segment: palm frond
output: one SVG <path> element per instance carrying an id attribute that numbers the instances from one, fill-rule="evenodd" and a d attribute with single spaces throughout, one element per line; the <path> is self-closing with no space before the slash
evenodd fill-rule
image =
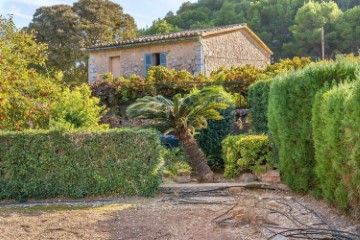
<path id="1" fill-rule="evenodd" d="M 157 96 L 153 97 L 147 96 L 138 100 L 133 104 L 127 108 L 126 114 L 131 118 L 144 119 L 150 119 L 169 124 L 170 116 L 173 110 L 173 102 L 167 99 L 162 96 Z"/>
<path id="2" fill-rule="evenodd" d="M 152 97 L 148 96 L 137 100 L 135 103 L 128 107 L 126 112 L 129 117 L 141 119 L 150 119 L 158 121 L 160 123 L 165 124 L 169 128 L 167 132 L 182 128 L 189 129 L 193 134 L 197 128 L 198 129 L 207 128 L 207 120 L 211 119 L 216 120 L 222 119 L 221 114 L 216 110 L 225 109 L 230 105 L 216 101 L 216 95 L 219 95 L 223 89 L 218 87 L 211 87 L 209 88 L 205 88 L 187 95 L 183 96 L 179 94 L 175 95 L 172 101 L 161 96 Z M 211 99 L 215 101 L 210 101 Z"/>

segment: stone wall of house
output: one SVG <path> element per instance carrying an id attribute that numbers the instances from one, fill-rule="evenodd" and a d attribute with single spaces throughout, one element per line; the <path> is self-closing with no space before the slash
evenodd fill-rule
<path id="1" fill-rule="evenodd" d="M 132 73 L 144 77 L 144 54 L 167 52 L 167 67 L 171 69 L 180 70 L 184 69 L 193 74 L 198 74 L 201 70 L 201 43 L 197 40 L 187 40 L 185 41 L 181 41 L 170 43 L 152 44 L 127 48 L 118 48 L 103 50 L 94 50 L 90 51 L 89 62 L 89 83 L 93 83 L 97 79 L 99 74 L 108 73 L 110 70 L 110 59 L 114 57 L 120 56 L 120 60 L 119 67 L 121 76 L 129 77 Z"/>
<path id="2" fill-rule="evenodd" d="M 201 43 L 202 42 L 204 54 L 204 71 L 207 76 L 213 71 L 218 69 L 219 67 L 223 66 L 228 68 L 234 66 L 234 67 L 249 64 L 260 68 L 271 62 L 271 55 L 262 48 L 249 34 L 246 30 L 238 30 L 236 31 L 230 32 L 217 35 L 213 35 L 202 39 Z"/>

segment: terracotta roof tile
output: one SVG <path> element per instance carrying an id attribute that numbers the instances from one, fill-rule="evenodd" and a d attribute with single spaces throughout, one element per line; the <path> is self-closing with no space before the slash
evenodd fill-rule
<path id="1" fill-rule="evenodd" d="M 229 31 L 240 29 L 247 25 L 243 23 L 241 24 L 237 24 L 218 27 L 203 29 L 190 30 L 174 33 L 165 34 L 157 35 L 143 36 L 127 40 L 108 43 L 103 43 L 94 45 L 87 48 L 89 50 L 106 48 L 113 47 L 136 44 L 143 43 L 148 43 L 166 40 L 170 40 L 175 39 L 193 37 L 198 37 L 216 34 Z"/>

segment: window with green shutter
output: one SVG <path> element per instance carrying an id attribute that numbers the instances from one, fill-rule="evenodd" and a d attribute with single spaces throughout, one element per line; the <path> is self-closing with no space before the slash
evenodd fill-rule
<path id="1" fill-rule="evenodd" d="M 152 65 L 152 54 L 145 54 L 144 59 L 145 61 L 144 65 L 145 67 L 144 72 L 144 76 L 146 76 L 149 69 Z"/>
<path id="2" fill-rule="evenodd" d="M 158 66 L 160 65 L 166 67 L 167 65 L 167 60 L 166 58 L 167 56 L 166 52 L 161 52 L 163 53 L 153 53 L 145 54 L 144 59 L 144 68 L 145 76 L 146 76 L 148 71 L 151 66 Z"/>
<path id="3" fill-rule="evenodd" d="M 160 64 L 159 65 L 166 67 L 167 66 L 166 63 L 166 52 L 161 53 L 159 54 Z"/>

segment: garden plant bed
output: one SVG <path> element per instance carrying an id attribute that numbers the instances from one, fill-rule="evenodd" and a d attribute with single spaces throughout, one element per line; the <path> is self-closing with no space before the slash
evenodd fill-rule
<path id="1" fill-rule="evenodd" d="M 325 202 L 316 200 L 310 197 L 277 190 L 249 189 L 241 187 L 217 187 L 215 183 L 212 188 L 183 189 L 179 191 L 167 191 L 167 193 L 161 193 L 154 198 L 126 198 L 92 199 L 73 201 L 58 201 L 23 204 L 1 204 L 0 209 L 0 238 L 5 239 L 148 239 L 267 239 L 277 232 L 295 228 L 334 229 L 341 231 L 351 232 L 359 234 L 359 223 L 328 207 Z M 347 239 L 360 239 L 353 235 L 346 233 Z M 292 239 L 279 237 L 274 239 Z"/>

